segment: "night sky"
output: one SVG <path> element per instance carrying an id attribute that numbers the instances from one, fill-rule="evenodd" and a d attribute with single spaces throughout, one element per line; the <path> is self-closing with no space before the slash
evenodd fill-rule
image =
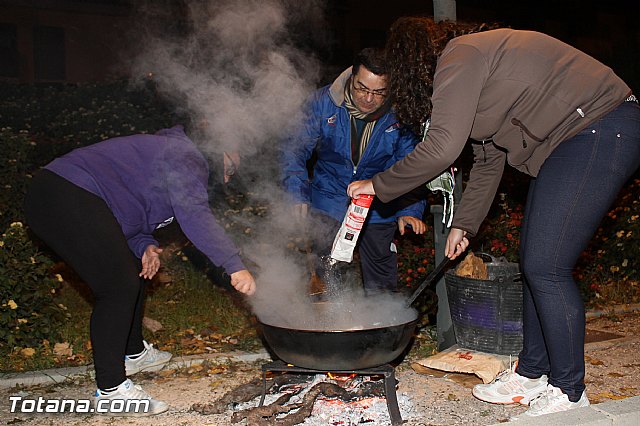
<path id="1" fill-rule="evenodd" d="M 640 55 L 640 27 L 637 19 L 640 1 L 636 0 L 546 0 L 533 1 L 512 0 L 456 0 L 458 21 L 487 22 L 494 22 L 517 29 L 524 29 L 541 31 L 560 39 L 582 50 L 615 69 L 617 73 L 640 92 L 640 65 L 637 59 Z M 363 11 L 369 20 L 375 22 L 385 31 L 397 17 L 408 15 L 432 15 L 432 1 L 426 0 L 366 1 L 362 0 L 328 1 L 327 14 L 329 18 L 347 4 L 354 9 Z"/>

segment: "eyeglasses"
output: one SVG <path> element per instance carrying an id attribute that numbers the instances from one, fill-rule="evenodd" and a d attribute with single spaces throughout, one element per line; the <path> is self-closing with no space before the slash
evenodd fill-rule
<path id="1" fill-rule="evenodd" d="M 359 82 L 358 81 L 357 86 L 355 82 L 352 85 L 353 90 L 362 96 L 370 95 L 374 97 L 381 98 L 385 98 L 387 95 L 386 88 L 383 89 L 371 90 L 366 87 Z"/>

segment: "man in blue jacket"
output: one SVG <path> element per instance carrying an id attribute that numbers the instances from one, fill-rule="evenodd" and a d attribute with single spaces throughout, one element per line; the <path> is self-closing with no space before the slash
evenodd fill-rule
<path id="1" fill-rule="evenodd" d="M 306 110 L 306 119 L 298 133 L 286 141 L 283 151 L 283 180 L 285 188 L 294 200 L 294 215 L 306 219 L 310 204 L 315 253 L 322 255 L 327 254 L 350 202 L 345 190 L 350 182 L 370 177 L 386 169 L 412 151 L 418 140 L 409 131 L 403 132 L 391 108 L 391 101 L 388 96 L 385 60 L 381 50 L 366 47 L 355 57 L 353 66 L 344 71 L 332 84 L 318 90 L 311 99 Z M 424 199 L 411 201 L 406 198 L 385 204 L 376 199 L 372 205 L 364 227 L 359 237 L 359 250 L 365 291 L 369 293 L 397 290 L 397 255 L 393 239 L 397 228 L 402 235 L 408 225 L 416 234 L 424 233 L 426 226 L 421 220 L 426 203 Z M 315 151 L 316 159 L 311 179 L 306 164 Z"/>

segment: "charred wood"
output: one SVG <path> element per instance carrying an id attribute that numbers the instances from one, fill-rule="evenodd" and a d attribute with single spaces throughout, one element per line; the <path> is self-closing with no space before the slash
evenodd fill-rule
<path id="1" fill-rule="evenodd" d="M 381 387 L 369 386 L 352 393 L 333 383 L 327 382 L 322 382 L 313 386 L 304 396 L 301 402 L 285 405 L 296 393 L 282 395 L 278 400 L 267 406 L 252 408 L 234 413 L 231 421 L 236 424 L 246 418 L 247 424 L 261 426 L 266 426 L 274 424 L 285 426 L 291 426 L 303 423 L 306 418 L 311 416 L 315 402 L 320 395 L 322 395 L 327 398 L 338 398 L 346 402 L 354 400 L 364 396 L 382 396 L 384 393 Z M 288 413 L 295 410 L 297 411 L 279 418 L 275 416 Z"/>
<path id="2" fill-rule="evenodd" d="M 251 401 L 257 397 L 262 395 L 263 391 L 263 383 L 261 379 L 256 379 L 248 383 L 239 386 L 223 395 L 221 398 L 209 404 L 193 404 L 191 408 L 192 410 L 204 415 L 215 414 L 220 414 L 240 403 Z M 267 390 L 274 388 L 278 388 L 287 382 L 286 378 L 282 376 L 278 376 L 267 383 Z"/>

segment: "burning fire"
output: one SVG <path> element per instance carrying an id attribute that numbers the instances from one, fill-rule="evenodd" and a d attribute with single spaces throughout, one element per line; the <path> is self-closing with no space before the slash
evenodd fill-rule
<path id="1" fill-rule="evenodd" d="M 326 372 L 327 376 L 331 379 L 337 382 L 346 382 L 358 376 L 357 375 L 356 373 L 338 373 Z"/>
<path id="2" fill-rule="evenodd" d="M 383 374 L 364 374 L 357 372 L 336 372 L 328 371 L 314 375 L 294 374 L 286 374 L 287 379 L 273 388 L 267 396 L 269 401 L 265 407 L 270 407 L 277 402 L 282 408 L 276 408 L 273 415 L 283 419 L 295 414 L 288 414 L 283 417 L 283 413 L 289 413 L 286 407 L 294 406 L 307 416 L 305 422 L 311 426 L 370 424 L 388 425 L 393 423 L 392 410 L 383 389 L 383 382 L 387 377 Z M 406 396 L 398 394 L 398 399 L 395 403 L 397 411 L 399 403 L 410 407 L 410 402 Z M 281 398 L 287 394 L 293 394 L 285 401 Z M 267 371 L 267 376 L 272 376 L 274 372 Z M 341 388 L 346 392 L 334 390 Z M 323 387 L 322 383 L 329 385 Z"/>

